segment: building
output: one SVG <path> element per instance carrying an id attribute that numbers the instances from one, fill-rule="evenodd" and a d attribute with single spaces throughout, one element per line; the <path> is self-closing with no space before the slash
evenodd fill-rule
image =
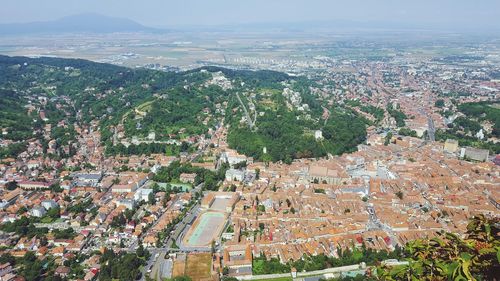
<path id="1" fill-rule="evenodd" d="M 123 206 L 127 208 L 128 209 L 133 209 L 135 206 L 135 201 L 131 199 L 120 199 L 122 200 L 118 200 L 117 203 L 118 206 Z"/>
<path id="2" fill-rule="evenodd" d="M 34 207 L 29 211 L 30 215 L 34 216 L 35 217 L 42 217 L 46 214 L 46 210 L 45 208 L 40 206 L 35 206 L 37 207 Z"/>
<path id="3" fill-rule="evenodd" d="M 8 193 L 3 195 L 3 197 L 0 203 L 0 208 L 2 209 L 6 208 L 14 203 L 19 197 L 22 191 L 22 190 L 18 188 Z"/>
<path id="4" fill-rule="evenodd" d="M 494 159 L 493 161 L 496 165 L 500 166 L 500 154 L 498 154 Z"/>
<path id="5" fill-rule="evenodd" d="M 248 162 L 250 162 L 245 155 L 238 154 L 237 152 L 233 150 L 229 150 L 229 151 L 222 152 L 220 157 L 219 161 L 223 163 L 227 163 L 231 165 L 232 166 L 239 163 L 243 162 L 247 162 L 247 164 L 251 164 Z"/>
<path id="6" fill-rule="evenodd" d="M 48 210 L 52 208 L 57 208 L 59 205 L 53 200 L 43 200 L 41 203 L 42 207 L 43 207 L 47 210 Z"/>
<path id="7" fill-rule="evenodd" d="M 73 177 L 73 184 L 77 186 L 85 186 L 98 187 L 99 183 L 104 175 L 100 172 L 94 172 L 92 173 L 76 173 L 72 175 Z"/>
<path id="8" fill-rule="evenodd" d="M 338 170 L 333 169 L 323 166 L 316 165 L 312 165 L 309 167 L 307 179 L 311 182 L 315 182 L 331 184 L 340 184 L 342 181 L 347 180 L 348 175 L 341 175 Z"/>
<path id="9" fill-rule="evenodd" d="M 12 274 L 12 267 L 10 263 L 3 263 L 5 264 L 0 264 L 0 280 L 4 281 L 10 280 L 14 277 Z M 9 277 L 13 276 L 12 277 L 12 278 Z"/>
<path id="10" fill-rule="evenodd" d="M 27 190 L 47 189 L 49 188 L 51 184 L 46 182 L 25 181 L 24 181 L 22 181 L 18 183 L 19 187 L 20 187 Z"/>
<path id="11" fill-rule="evenodd" d="M 458 151 L 459 145 L 458 141 L 453 139 L 447 139 L 444 144 L 444 151 L 450 153 L 454 153 Z"/>
<path id="12" fill-rule="evenodd" d="M 114 193 L 126 193 L 133 192 L 139 188 L 144 185 L 145 182 L 149 179 L 149 175 L 145 173 L 124 173 L 119 175 L 119 183 L 115 184 L 111 187 L 111 191 Z"/>
<path id="13" fill-rule="evenodd" d="M 316 130 L 314 134 L 316 140 L 318 140 L 323 139 L 323 135 L 321 130 Z"/>
<path id="14" fill-rule="evenodd" d="M 35 160 L 31 160 L 29 161 L 28 161 L 27 165 L 28 169 L 35 169 L 40 167 L 40 165 L 39 161 Z"/>
<path id="15" fill-rule="evenodd" d="M 239 195 L 234 192 L 210 192 L 204 196 L 201 202 L 201 208 L 206 210 L 209 209 L 212 211 L 218 211 L 230 213 L 234 208 L 235 204 L 239 201 Z"/>
<path id="16" fill-rule="evenodd" d="M 186 183 L 195 183 L 196 173 L 183 173 L 181 174 L 180 175 L 180 181 Z"/>
<path id="17" fill-rule="evenodd" d="M 461 153 L 461 157 L 464 158 L 476 161 L 479 161 L 484 162 L 488 160 L 489 154 L 489 150 L 483 149 L 474 148 L 470 147 L 467 147 L 462 149 Z"/>
<path id="18" fill-rule="evenodd" d="M 229 271 L 228 274 L 230 276 L 235 276 L 252 275 L 252 253 L 250 244 L 240 244 L 236 245 L 232 245 L 225 247 L 223 254 L 223 259 L 224 267 L 227 267 Z"/>
<path id="19" fill-rule="evenodd" d="M 245 177 L 245 172 L 240 170 L 234 169 L 228 169 L 226 172 L 225 177 L 227 181 L 243 181 L 243 180 Z"/>
<path id="20" fill-rule="evenodd" d="M 134 199 L 136 202 L 145 201 L 147 202 L 149 200 L 149 196 L 153 191 L 153 189 L 152 189 L 141 188 L 137 190 L 134 195 Z"/>
<path id="21" fill-rule="evenodd" d="M 70 268 L 65 266 L 61 266 L 57 267 L 54 273 L 56 273 L 54 274 L 63 278 L 65 278 L 69 275 L 70 271 Z"/>

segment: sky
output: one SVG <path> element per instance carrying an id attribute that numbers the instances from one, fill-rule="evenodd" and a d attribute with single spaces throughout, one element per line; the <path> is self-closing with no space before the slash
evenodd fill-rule
<path id="1" fill-rule="evenodd" d="M 83 13 L 97 13 L 109 16 L 129 18 L 147 26 L 155 27 L 204 26 L 244 24 L 281 23 L 321 21 L 383 22 L 395 25 L 440 26 L 473 29 L 500 28 L 500 0 L 336 0 L 1 0 L 0 9 L 0 23 L 14 23 L 52 20 L 66 16 Z"/>

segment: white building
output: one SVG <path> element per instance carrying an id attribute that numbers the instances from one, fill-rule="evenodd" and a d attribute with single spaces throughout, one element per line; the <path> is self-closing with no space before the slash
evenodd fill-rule
<path id="1" fill-rule="evenodd" d="M 244 155 L 239 154 L 234 151 L 226 151 L 221 153 L 220 161 L 223 163 L 229 163 L 231 166 L 242 162 L 246 162 L 249 164 L 250 164 L 246 156 Z"/>
<path id="2" fill-rule="evenodd" d="M 243 180 L 245 177 L 245 172 L 240 170 L 234 169 L 228 169 L 226 172 L 225 177 L 227 181 L 231 181 L 235 180 L 238 181 L 243 181 Z"/>
<path id="3" fill-rule="evenodd" d="M 118 200 L 117 203 L 118 206 L 124 206 L 128 209 L 133 209 L 135 206 L 135 201 L 131 199 L 120 199 L 122 200 Z"/>
<path id="4" fill-rule="evenodd" d="M 137 202 L 144 201 L 148 201 L 149 197 L 149 193 L 150 195 L 153 191 L 153 189 L 151 189 L 141 188 L 137 190 L 134 195 L 134 200 Z"/>
<path id="5" fill-rule="evenodd" d="M 40 206 L 35 206 L 37 207 L 33 207 L 29 212 L 31 216 L 38 217 L 43 217 L 46 213 L 46 209 Z"/>
<path id="6" fill-rule="evenodd" d="M 324 139 L 323 138 L 322 131 L 320 130 L 316 130 L 314 134 L 316 140 Z"/>
<path id="7" fill-rule="evenodd" d="M 53 200 L 43 200 L 41 203 L 42 207 L 43 207 L 47 210 L 48 210 L 52 208 L 57 208 L 59 205 Z"/>

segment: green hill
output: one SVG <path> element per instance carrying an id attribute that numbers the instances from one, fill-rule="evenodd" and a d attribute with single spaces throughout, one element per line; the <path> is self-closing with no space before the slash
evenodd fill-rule
<path id="1" fill-rule="evenodd" d="M 160 143 L 172 140 L 181 141 L 191 136 L 203 135 L 223 121 L 229 128 L 229 145 L 241 152 L 260 160 L 289 161 L 294 158 L 317 157 L 356 150 L 356 145 L 364 141 L 366 121 L 348 108 L 332 105 L 313 94 L 314 82 L 302 77 L 290 77 L 286 74 L 272 71 L 255 71 L 233 70 L 215 67 L 206 67 L 179 73 L 129 68 L 74 59 L 12 57 L 0 56 L 0 97 L 3 107 L 1 129 L 9 128 L 9 134 L 3 137 L 21 141 L 35 134 L 40 135 L 43 123 L 49 123 L 55 126 L 61 119 L 71 124 L 87 124 L 94 120 L 100 121 L 101 136 L 109 154 L 122 153 L 128 154 L 162 152 L 166 150 L 166 146 Z M 155 142 L 127 149 L 122 144 L 134 139 L 145 140 L 153 131 Z M 315 130 L 321 130 L 324 138 L 314 138 Z M 27 109 L 28 105 L 34 109 L 29 117 Z M 43 112 L 46 119 L 40 121 L 39 112 Z M 329 111 L 328 118 L 324 118 L 324 111 Z M 264 154 L 264 147 L 268 153 Z"/>

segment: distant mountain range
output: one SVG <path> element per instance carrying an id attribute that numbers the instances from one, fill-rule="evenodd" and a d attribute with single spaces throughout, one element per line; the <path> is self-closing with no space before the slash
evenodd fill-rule
<path id="1" fill-rule="evenodd" d="M 274 22 L 229 24 L 215 25 L 199 25 L 173 26 L 168 28 L 154 28 L 143 25 L 135 21 L 125 18 L 111 17 L 99 14 L 91 13 L 85 13 L 64 17 L 57 20 L 25 23 L 20 23 L 0 24 L 0 35 L 52 34 L 73 33 L 107 33 L 136 32 L 159 33 L 174 31 L 187 32 L 236 32 L 236 33 L 248 31 L 257 32 L 289 32 L 293 33 L 327 31 L 339 31 L 343 32 L 348 31 L 415 31 L 420 32 L 425 31 L 429 32 L 450 31 L 463 31 L 467 32 L 478 31 L 473 27 L 458 27 L 448 24 L 418 24 L 390 22 L 376 22 L 368 21 L 364 22 L 345 20 L 319 21 L 293 22 Z M 500 32 L 499 26 L 483 26 L 480 32 Z"/>
<path id="2" fill-rule="evenodd" d="M 129 19 L 110 17 L 97 14 L 78 14 L 51 21 L 24 23 L 0 24 L 0 35 L 13 35 L 34 34 L 38 34 L 42 33 L 46 34 L 67 33 L 104 33 L 127 32 L 160 32 L 165 30 L 147 27 Z"/>

